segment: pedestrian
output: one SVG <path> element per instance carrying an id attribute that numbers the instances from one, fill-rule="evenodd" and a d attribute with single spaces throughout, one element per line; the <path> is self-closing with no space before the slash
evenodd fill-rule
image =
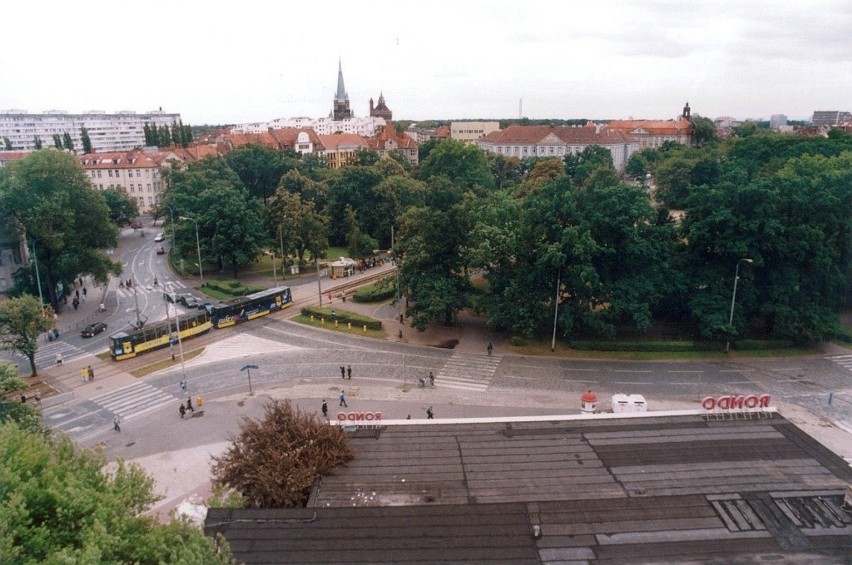
<path id="1" fill-rule="evenodd" d="M 194 408 L 192 405 L 191 397 L 187 397 L 186 404 L 186 406 L 187 410 L 192 412 L 192 413 L 194 417 Z"/>
<path id="2" fill-rule="evenodd" d="M 94 371 L 90 364 L 87 368 L 87 372 L 89 380 L 89 381 L 93 381 L 94 379 Z"/>
<path id="3" fill-rule="evenodd" d="M 342 389 L 339 396 L 339 406 L 348 407 L 348 406 L 345 399 L 345 393 Z"/>
<path id="4" fill-rule="evenodd" d="M 434 382 L 435 378 L 432 371 L 430 371 L 429 376 L 429 378 L 430 386 L 434 387 Z"/>
<path id="5" fill-rule="evenodd" d="M 187 387 L 186 382 L 185 380 L 181 380 L 180 383 L 180 388 L 183 393 L 186 393 L 186 389 Z"/>
<path id="6" fill-rule="evenodd" d="M 427 419 L 433 419 L 433 411 L 432 406 L 429 406 L 426 412 L 427 414 Z"/>
<path id="7" fill-rule="evenodd" d="M 351 380 L 352 371 L 351 366 L 352 365 L 347 365 L 347 375 L 349 380 Z"/>
<path id="8" fill-rule="evenodd" d="M 344 366 L 340 366 L 341 378 L 344 379 L 346 378 L 345 369 L 345 367 Z"/>
<path id="9" fill-rule="evenodd" d="M 75 297 L 78 301 L 80 297 L 80 294 L 79 290 L 75 290 Z"/>
<path id="10" fill-rule="evenodd" d="M 186 412 L 186 409 L 183 403 L 181 403 L 179 409 L 179 411 L 181 419 L 185 419 L 184 418 Z"/>
<path id="11" fill-rule="evenodd" d="M 25 403 L 26 403 L 27 398 L 25 394 L 22 393 L 20 399 L 22 404 Z"/>
<path id="12" fill-rule="evenodd" d="M 121 279 L 120 284 L 119 286 L 122 290 L 125 286 L 124 280 L 122 280 Z"/>
<path id="13" fill-rule="evenodd" d="M 79 304 L 79 300 L 75 297 L 72 301 L 72 305 L 75 311 L 78 309 Z"/>
<path id="14" fill-rule="evenodd" d="M 79 285 L 82 286 L 83 284 L 83 280 L 81 276 L 79 279 Z"/>
<path id="15" fill-rule="evenodd" d="M 85 287 L 83 287 L 83 293 L 82 291 L 83 297 L 83 301 L 85 301 L 85 297 L 87 296 L 87 288 Z"/>
<path id="16" fill-rule="evenodd" d="M 327 403 L 325 399 L 323 399 L 322 404 L 321 410 L 322 410 L 323 417 L 327 419 L 328 417 L 328 407 Z"/>
<path id="17" fill-rule="evenodd" d="M 156 275 L 155 275 L 153 284 L 155 287 L 158 286 L 158 279 Z"/>
<path id="18" fill-rule="evenodd" d="M 114 430 L 117 432 L 121 432 L 120 424 L 120 420 L 118 415 L 116 415 L 113 420 Z"/>
<path id="19" fill-rule="evenodd" d="M 342 301 L 344 304 L 346 301 L 346 291 L 344 291 L 341 293 Z"/>
<path id="20" fill-rule="evenodd" d="M 489 342 L 487 346 L 487 350 L 488 356 L 490 356 L 492 355 L 493 347 L 491 342 Z"/>
<path id="21" fill-rule="evenodd" d="M 38 406 L 40 407 L 41 405 L 41 396 L 39 391 L 37 390 L 35 393 L 34 398 L 37 405 Z"/>

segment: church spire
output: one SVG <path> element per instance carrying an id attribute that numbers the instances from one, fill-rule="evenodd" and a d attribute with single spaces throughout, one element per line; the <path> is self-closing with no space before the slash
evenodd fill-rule
<path id="1" fill-rule="evenodd" d="M 344 102 L 349 100 L 348 95 L 345 90 L 342 69 L 342 62 L 339 58 L 339 68 L 337 84 L 337 90 L 335 99 L 339 102 Z"/>

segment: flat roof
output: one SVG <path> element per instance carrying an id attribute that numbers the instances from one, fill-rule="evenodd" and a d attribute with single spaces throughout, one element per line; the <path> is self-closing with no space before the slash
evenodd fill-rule
<path id="1" fill-rule="evenodd" d="M 305 509 L 209 509 L 205 527 L 208 533 L 220 532 L 227 538 L 238 561 L 246 563 L 391 563 L 480 562 L 507 563 L 608 563 L 734 560 L 792 556 L 830 563 L 847 563 L 852 552 L 852 516 L 841 509 L 844 492 L 852 480 L 851 466 L 778 414 L 762 413 L 749 419 L 719 420 L 698 415 L 648 416 L 640 418 L 594 418 L 466 423 L 460 422 L 399 425 L 360 429 L 350 435 L 355 458 L 320 480 Z"/>

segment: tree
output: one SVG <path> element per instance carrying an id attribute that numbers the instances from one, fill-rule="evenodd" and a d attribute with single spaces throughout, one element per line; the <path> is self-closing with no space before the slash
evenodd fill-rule
<path id="1" fill-rule="evenodd" d="M 307 414 L 287 401 L 273 400 L 265 406 L 265 417 L 262 421 L 243 420 L 239 436 L 230 439 L 231 445 L 223 455 L 213 458 L 212 472 L 214 484 L 237 490 L 253 507 L 297 507 L 305 505 L 315 480 L 353 457 L 346 436 L 341 427 L 328 425 L 312 414 Z"/>
<path id="2" fill-rule="evenodd" d="M 359 147 L 355 153 L 355 162 L 354 164 L 362 166 L 371 166 L 376 164 L 380 159 L 379 153 L 369 148 Z"/>
<path id="3" fill-rule="evenodd" d="M 42 149 L 43 144 L 41 139 L 39 136 L 35 136 L 34 139 L 34 150 L 38 150 Z"/>
<path id="4" fill-rule="evenodd" d="M 13 150 L 13 146 L 11 141 L 8 137 L 4 136 L 3 138 L 4 146 L 6 151 L 11 151 Z"/>
<path id="5" fill-rule="evenodd" d="M 109 209 L 109 216 L 111 221 L 117 226 L 122 226 L 126 225 L 139 215 L 138 208 L 136 201 L 120 190 L 109 188 L 102 191 L 105 201 Z"/>
<path id="6" fill-rule="evenodd" d="M 46 433 L 39 411 L 34 407 L 34 403 L 23 403 L 19 401 L 17 395 L 9 394 L 18 391 L 24 391 L 27 387 L 26 383 L 17 376 L 17 366 L 8 361 L 0 361 L 0 427 L 12 421 L 23 429 L 40 434 Z"/>
<path id="7" fill-rule="evenodd" d="M 168 125 L 163 125 L 158 128 L 157 133 L 157 146 L 162 148 L 169 147 L 172 142 L 170 131 Z"/>
<path id="8" fill-rule="evenodd" d="M 180 519 L 162 525 L 153 517 L 142 515 L 158 498 L 153 492 L 153 481 L 139 466 L 119 461 L 111 472 L 103 472 L 107 458 L 100 452 L 78 450 L 66 435 L 48 436 L 27 431 L 11 423 L 0 425 L 0 551 L 4 561 L 24 564 L 55 563 L 231 563 L 230 550 L 221 538 L 215 543 L 198 528 Z"/>
<path id="9" fill-rule="evenodd" d="M 345 220 L 348 227 L 347 240 L 347 244 L 348 252 L 351 257 L 363 257 L 372 253 L 372 250 L 377 249 L 378 243 L 375 239 L 360 231 L 355 214 L 350 205 L 346 207 Z"/>
<path id="10" fill-rule="evenodd" d="M 31 375 L 36 377 L 37 371 L 34 358 L 38 347 L 38 338 L 47 331 L 55 327 L 53 311 L 50 307 L 43 307 L 38 298 L 28 295 L 24 295 L 17 298 L 13 298 L 0 302 L 0 349 L 13 350 L 18 352 L 27 357 L 30 363 Z"/>
<path id="11" fill-rule="evenodd" d="M 98 283 L 106 283 L 110 274 L 120 274 L 122 264 L 111 261 L 100 249 L 117 245 L 117 229 L 109 218 L 109 210 L 102 194 L 94 189 L 82 167 L 73 155 L 56 151 L 38 151 L 4 168 L 5 174 L 0 176 L 0 216 L 16 237 L 36 249 L 40 276 L 47 294 L 46 298 L 57 312 L 59 308 L 59 288 L 68 288 L 75 279 L 84 274 L 91 275 Z"/>
<path id="12" fill-rule="evenodd" d="M 92 145 L 90 137 L 88 131 L 85 127 L 81 127 L 81 141 L 83 149 L 83 153 L 86 154 L 92 153 Z"/>
<path id="13" fill-rule="evenodd" d="M 576 186 L 585 184 L 594 171 L 600 168 L 604 168 L 613 171 L 615 170 L 613 164 L 612 153 L 606 148 L 596 145 L 592 145 L 585 147 L 579 154 L 567 154 L 564 158 L 565 169 L 566 173 L 572 180 Z"/>
<path id="14" fill-rule="evenodd" d="M 690 122 L 693 132 L 693 140 L 698 147 L 703 146 L 716 140 L 716 129 L 713 121 L 708 118 L 697 115 L 690 118 Z"/>
<path id="15" fill-rule="evenodd" d="M 64 131 L 63 138 L 63 146 L 65 149 L 74 152 L 74 143 L 70 133 Z"/>
<path id="16" fill-rule="evenodd" d="M 283 175 L 295 167 L 296 161 L 291 159 L 287 159 L 279 152 L 271 148 L 256 144 L 249 144 L 229 152 L 225 158 L 230 168 L 234 170 L 251 195 L 261 200 L 266 204 L 268 199 L 273 195 Z"/>
<path id="17" fill-rule="evenodd" d="M 355 212 L 361 231 L 372 236 L 378 235 L 376 229 L 379 219 L 376 213 L 374 189 L 383 179 L 381 171 L 375 167 L 367 166 L 348 166 L 340 170 L 339 177 L 330 182 L 328 193 L 328 215 L 330 219 L 329 240 L 335 244 L 344 244 L 346 240 L 346 233 L 347 227 L 345 221 L 346 206 L 351 206 Z"/>
<path id="18" fill-rule="evenodd" d="M 305 253 L 310 251 L 313 258 L 321 257 L 328 248 L 327 229 L 327 217 L 319 213 L 314 202 L 306 199 L 300 194 L 290 192 L 280 186 L 269 204 L 271 240 L 280 237 L 286 255 L 292 249 L 297 256 L 299 264 L 305 264 Z M 299 174 L 295 170 L 288 174 Z"/>
<path id="19" fill-rule="evenodd" d="M 62 143 L 62 137 L 58 134 L 53 134 L 52 138 L 56 149 L 62 150 L 63 146 Z"/>
<path id="20" fill-rule="evenodd" d="M 417 177 L 424 182 L 439 176 L 443 176 L 449 179 L 455 184 L 465 190 L 477 188 L 479 190 L 493 188 L 495 183 L 485 153 L 474 145 L 468 145 L 452 139 L 447 139 L 439 142 L 430 150 L 427 157 L 421 163 Z"/>

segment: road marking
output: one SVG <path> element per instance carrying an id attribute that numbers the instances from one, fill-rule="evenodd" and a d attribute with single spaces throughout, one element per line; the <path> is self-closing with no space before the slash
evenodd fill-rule
<path id="1" fill-rule="evenodd" d="M 705 371 L 699 370 L 669 370 L 668 373 L 702 373 Z"/>
<path id="2" fill-rule="evenodd" d="M 533 380 L 533 378 L 529 377 L 518 376 L 512 375 L 505 375 L 505 378 L 517 379 L 524 380 Z"/>
<path id="3" fill-rule="evenodd" d="M 627 385 L 650 385 L 654 383 L 649 382 L 627 381 L 616 381 L 612 384 Z"/>
<path id="4" fill-rule="evenodd" d="M 652 373 L 652 371 L 650 370 L 616 370 L 615 373 Z"/>

